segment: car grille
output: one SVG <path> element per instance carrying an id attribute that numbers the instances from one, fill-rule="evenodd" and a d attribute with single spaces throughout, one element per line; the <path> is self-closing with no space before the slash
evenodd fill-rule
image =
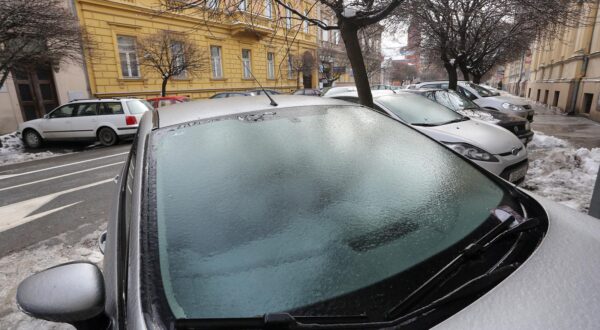
<path id="1" fill-rule="evenodd" d="M 511 149 L 511 151 L 510 151 L 503 153 L 498 154 L 501 156 L 508 156 L 513 154 Z M 517 147 L 519 148 L 515 148 L 518 155 L 518 151 L 519 153 L 523 148 L 521 147 Z"/>

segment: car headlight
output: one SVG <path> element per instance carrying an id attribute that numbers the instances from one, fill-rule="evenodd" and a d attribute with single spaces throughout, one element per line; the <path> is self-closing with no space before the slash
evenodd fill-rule
<path id="1" fill-rule="evenodd" d="M 479 161 L 494 162 L 500 161 L 493 155 L 482 149 L 466 143 L 460 143 L 442 142 L 446 145 L 452 149 L 456 152 L 470 159 Z"/>
<path id="2" fill-rule="evenodd" d="M 505 109 L 513 111 L 522 111 L 525 109 L 520 106 L 507 103 L 506 102 L 501 105 L 504 109 Z"/>
<path id="3" fill-rule="evenodd" d="M 531 127 L 530 122 L 528 121 L 526 121 L 525 127 L 526 128 L 524 129 L 529 131 Z"/>

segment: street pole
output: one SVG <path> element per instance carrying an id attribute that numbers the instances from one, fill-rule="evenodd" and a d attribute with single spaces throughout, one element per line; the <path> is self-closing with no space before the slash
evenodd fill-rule
<path id="1" fill-rule="evenodd" d="M 598 174 L 596 178 L 595 186 L 593 192 L 589 210 L 589 215 L 600 219 L 600 168 L 599 166 Z"/>

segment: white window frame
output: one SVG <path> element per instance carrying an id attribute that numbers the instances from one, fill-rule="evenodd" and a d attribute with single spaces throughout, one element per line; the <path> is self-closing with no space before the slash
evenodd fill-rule
<path id="1" fill-rule="evenodd" d="M 223 79 L 222 58 L 222 47 L 217 45 L 211 45 L 210 48 L 211 70 L 211 75 L 213 79 Z M 215 56 L 213 53 L 213 49 L 216 49 L 218 54 Z"/>
<path id="2" fill-rule="evenodd" d="M 240 0 L 239 4 L 238 5 L 238 9 L 241 11 L 247 11 L 247 0 Z"/>
<path id="3" fill-rule="evenodd" d="M 207 0 L 206 5 L 208 9 L 213 10 L 217 10 L 219 6 L 219 0 Z"/>
<path id="4" fill-rule="evenodd" d="M 185 63 L 185 59 L 183 51 L 183 46 L 184 48 L 183 42 L 179 41 L 173 41 L 171 44 L 171 50 L 173 58 L 174 61 L 176 66 L 179 66 L 184 64 Z M 178 75 L 174 77 L 180 79 L 186 78 L 187 74 L 187 73 L 184 69 L 184 71 Z M 173 53 L 175 52 L 175 48 L 178 44 L 181 50 L 179 51 L 181 56 L 177 56 Z"/>
<path id="5" fill-rule="evenodd" d="M 267 79 L 275 79 L 275 53 L 273 52 L 268 52 L 267 55 Z"/>
<path id="6" fill-rule="evenodd" d="M 334 33 L 334 43 L 335 45 L 339 45 L 340 37 L 340 32 L 337 30 L 335 30 Z"/>
<path id="7" fill-rule="evenodd" d="M 324 30 L 323 28 L 322 33 L 322 40 L 328 42 L 330 38 L 329 37 L 329 30 Z M 328 26 L 329 25 L 328 20 L 324 19 L 323 22 L 324 26 Z"/>
<path id="8" fill-rule="evenodd" d="M 265 4 L 264 13 L 263 13 L 265 17 L 272 18 L 272 0 L 265 0 Z"/>
<path id="9" fill-rule="evenodd" d="M 139 61 L 137 54 L 137 45 L 136 38 L 131 36 L 121 35 L 117 35 L 117 46 L 119 54 L 119 60 L 121 65 L 122 77 L 124 78 L 131 79 L 140 78 L 140 74 Z M 133 50 L 122 49 L 126 46 L 119 43 L 119 38 L 128 39 L 133 40 Z M 137 73 L 137 75 L 133 75 L 134 71 L 132 63 L 135 58 L 135 70 Z M 125 56 L 125 63 L 122 63 L 121 55 L 124 54 Z"/>
<path id="10" fill-rule="evenodd" d="M 285 11 L 286 19 L 285 17 L 286 22 L 286 26 L 287 30 L 291 30 L 292 26 L 292 13 L 290 9 L 288 8 L 286 8 Z M 290 3 L 287 4 L 288 7 L 292 7 Z"/>
<path id="11" fill-rule="evenodd" d="M 293 79 L 294 77 L 294 70 L 295 72 L 293 65 L 293 55 L 289 54 L 288 55 L 288 79 Z"/>
<path id="12" fill-rule="evenodd" d="M 252 79 L 252 75 L 251 70 L 252 70 L 251 61 L 251 50 L 249 49 L 242 49 L 242 67 L 243 79 Z M 247 57 L 245 57 L 245 54 L 247 54 Z"/>
<path id="13" fill-rule="evenodd" d="M 309 24 L 308 20 L 305 19 L 303 22 L 304 28 L 304 33 L 309 34 L 310 30 L 309 29 Z M 304 14 L 305 18 L 306 18 L 310 17 L 308 16 L 309 14 L 307 10 L 305 10 Z"/>

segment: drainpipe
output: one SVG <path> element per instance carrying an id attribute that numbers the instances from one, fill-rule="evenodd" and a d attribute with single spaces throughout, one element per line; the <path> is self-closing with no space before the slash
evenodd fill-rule
<path id="1" fill-rule="evenodd" d="M 587 75 L 587 71 L 589 60 L 589 54 L 591 50 L 593 40 L 594 32 L 592 29 L 592 34 L 589 41 L 587 50 L 587 54 L 584 52 L 583 64 L 582 65 L 581 74 L 576 77 L 574 90 L 570 100 L 569 104 L 570 110 L 564 114 L 571 115 L 575 114 L 575 110 L 579 92 L 580 87 L 582 79 Z M 593 17 L 595 23 L 598 8 L 600 5 L 600 0 L 597 0 L 593 11 L 591 17 Z"/>

